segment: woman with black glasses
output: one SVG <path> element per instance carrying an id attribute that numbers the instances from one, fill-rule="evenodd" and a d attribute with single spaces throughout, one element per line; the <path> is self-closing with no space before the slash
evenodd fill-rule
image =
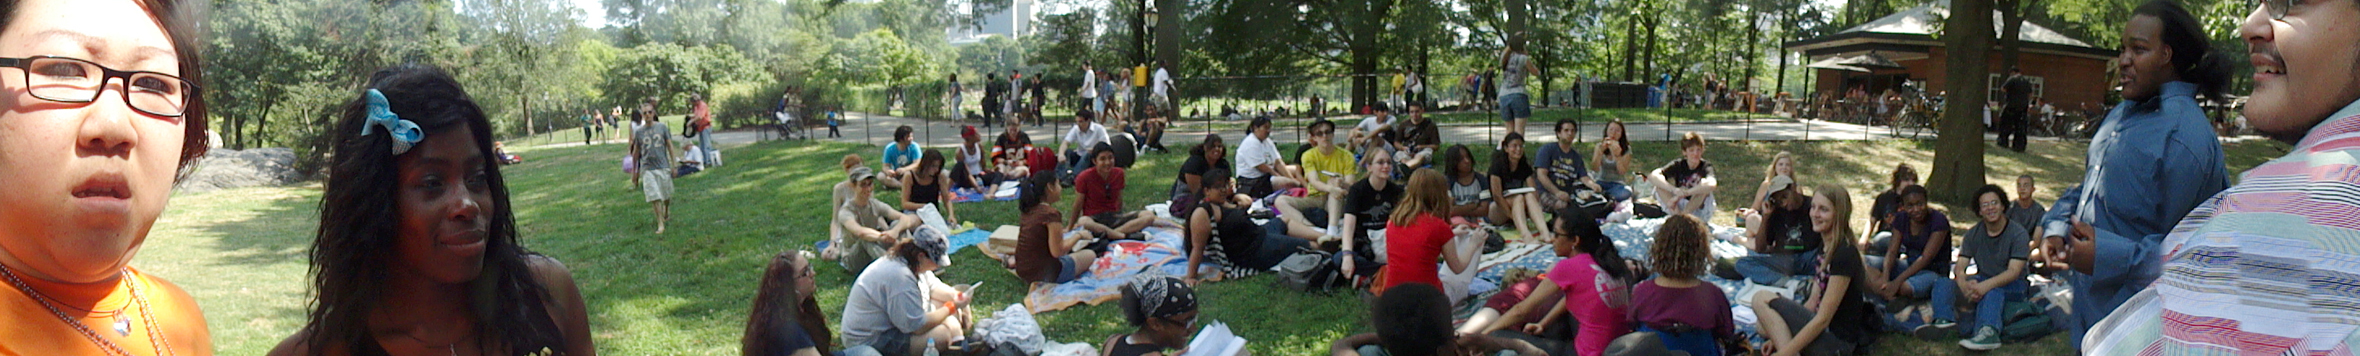
<path id="1" fill-rule="evenodd" d="M 213 350 L 207 324 L 194 299 L 180 287 L 129 265 L 164 209 L 177 179 L 207 149 L 205 107 L 195 83 L 201 75 L 192 18 L 181 16 L 176 1 L 47 1 L 0 2 L 0 125 L 0 188 L 0 244 L 0 321 L 0 355 L 210 355 Z"/>

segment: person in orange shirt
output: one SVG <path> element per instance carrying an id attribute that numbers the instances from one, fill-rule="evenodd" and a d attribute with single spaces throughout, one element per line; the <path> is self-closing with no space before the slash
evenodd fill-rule
<path id="1" fill-rule="evenodd" d="M 180 16 L 178 1 L 84 1 L 38 0 L 7 2 L 0 23 L 0 108 L 0 175 L 0 237 L 0 313 L 0 355 L 210 355 L 213 347 L 203 314 L 189 294 L 171 282 L 128 266 L 166 205 L 176 180 L 207 148 L 205 106 L 197 84 L 201 78 L 194 18 Z"/>
<path id="2" fill-rule="evenodd" d="M 516 223 L 499 166 L 490 160 L 492 130 L 487 117 L 450 75 L 437 67 L 411 64 L 378 71 L 357 100 L 346 104 L 330 132 L 334 141 L 320 211 L 321 223 L 310 257 L 315 298 L 303 328 L 277 346 L 270 355 L 365 354 L 505 354 L 594 355 L 583 301 L 570 273 L 560 261 L 518 246 Z"/>

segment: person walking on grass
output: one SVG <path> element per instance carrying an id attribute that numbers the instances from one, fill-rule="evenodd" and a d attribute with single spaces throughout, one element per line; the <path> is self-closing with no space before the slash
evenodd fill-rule
<path id="1" fill-rule="evenodd" d="M 638 165 L 638 181 L 646 201 L 652 206 L 656 223 L 656 234 L 662 234 L 669 219 L 669 210 L 673 189 L 673 144 L 668 127 L 657 121 L 653 112 L 654 100 L 650 99 L 642 105 L 641 126 L 634 134 L 631 146 Z"/>

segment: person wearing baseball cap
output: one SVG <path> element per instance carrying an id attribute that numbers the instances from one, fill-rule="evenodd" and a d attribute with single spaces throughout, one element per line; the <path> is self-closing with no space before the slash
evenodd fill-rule
<path id="1" fill-rule="evenodd" d="M 885 255 L 888 247 L 894 245 L 902 234 L 921 225 L 920 219 L 914 215 L 902 213 L 893 206 L 875 198 L 873 193 L 877 176 L 870 167 L 859 166 L 848 169 L 848 182 L 853 194 L 835 209 L 834 227 L 842 240 L 833 243 L 843 244 L 835 249 L 839 252 L 838 261 L 847 271 L 858 272 Z"/>
<path id="2" fill-rule="evenodd" d="M 964 126 L 961 135 L 963 142 L 957 147 L 950 171 L 954 187 L 972 189 L 982 192 L 990 193 L 983 188 L 994 186 L 1006 178 L 998 171 L 986 169 L 984 164 L 986 153 L 989 149 L 981 144 L 981 137 L 976 126 Z"/>
<path id="3" fill-rule="evenodd" d="M 966 304 L 972 299 L 967 290 L 946 285 L 934 273 L 948 262 L 948 241 L 940 232 L 930 228 L 918 228 L 911 231 L 911 237 L 892 247 L 892 257 L 877 259 L 871 267 L 859 273 L 849 293 L 843 314 L 841 339 L 848 345 L 847 354 L 864 354 L 855 350 L 867 348 L 880 355 L 915 355 L 930 347 L 947 350 L 958 344 L 973 320 Z"/>
<path id="4" fill-rule="evenodd" d="M 1771 177 L 1762 188 L 1763 196 L 1762 211 L 1743 207 L 1736 212 L 1745 225 L 1753 254 L 1738 258 L 1734 263 L 1734 270 L 1752 282 L 1771 286 L 1794 276 L 1806 275 L 1816 270 L 1821 236 L 1811 228 L 1808 203 L 1812 198 L 1802 193 L 1790 176 L 1777 175 Z"/>

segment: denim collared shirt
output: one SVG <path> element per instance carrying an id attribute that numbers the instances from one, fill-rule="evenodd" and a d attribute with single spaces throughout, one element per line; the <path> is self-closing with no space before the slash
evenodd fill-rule
<path id="1" fill-rule="evenodd" d="M 2193 96 L 2197 85 L 2185 82 L 2164 83 L 2159 96 L 2142 101 L 2124 101 L 2110 111 L 2088 149 L 2083 183 L 2062 193 L 2043 220 L 2045 236 L 2064 236 L 2075 219 L 2087 223 L 2096 230 L 2093 274 L 2069 278 L 2074 287 L 2073 311 L 2079 330 L 2084 330 L 2157 278 L 2160 245 L 2173 226 L 2206 199 L 2228 187 L 2228 175 L 2217 137 Z"/>

